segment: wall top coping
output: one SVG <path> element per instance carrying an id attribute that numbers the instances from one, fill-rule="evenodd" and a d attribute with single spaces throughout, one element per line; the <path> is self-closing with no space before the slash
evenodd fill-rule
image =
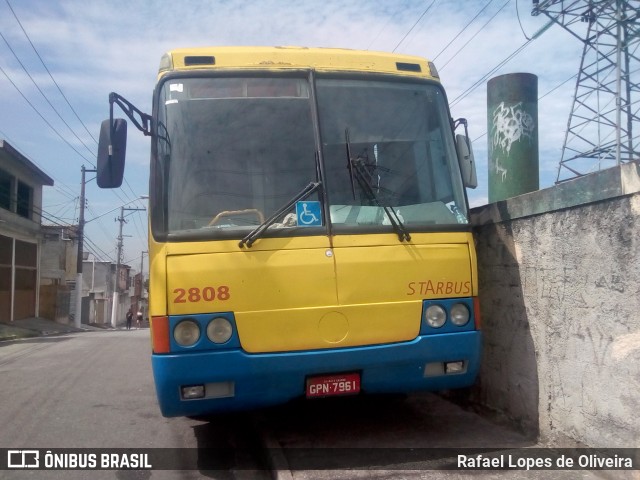
<path id="1" fill-rule="evenodd" d="M 471 223 L 476 226 L 507 221 L 530 216 L 543 214 L 633 194 L 640 192 L 640 162 L 634 161 L 579 177 L 548 188 L 471 209 Z"/>

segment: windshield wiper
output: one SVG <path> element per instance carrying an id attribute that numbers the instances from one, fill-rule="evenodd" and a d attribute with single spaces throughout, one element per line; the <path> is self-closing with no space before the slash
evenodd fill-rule
<path id="1" fill-rule="evenodd" d="M 310 183 L 282 207 L 270 217 L 263 222 L 242 239 L 240 241 L 238 246 L 241 248 L 246 245 L 249 249 L 255 241 L 273 224 L 275 223 L 278 218 L 289 210 L 299 201 L 304 199 L 322 187 L 322 183 L 319 181 Z"/>
<path id="2" fill-rule="evenodd" d="M 348 127 L 345 131 L 345 139 L 347 155 L 348 168 L 350 176 L 353 195 L 355 200 L 355 194 L 354 177 L 369 199 L 374 202 L 377 206 L 383 209 L 389 220 L 400 241 L 410 241 L 411 237 L 397 213 L 393 208 L 385 204 L 381 204 L 379 199 L 370 184 L 363 158 L 359 156 L 355 159 L 352 159 Z"/>
<path id="3" fill-rule="evenodd" d="M 349 172 L 351 188 L 353 197 L 354 201 L 356 198 L 354 179 L 354 173 L 352 159 L 350 143 L 349 130 L 347 127 L 345 130 L 345 141 L 347 161 L 347 168 Z"/>

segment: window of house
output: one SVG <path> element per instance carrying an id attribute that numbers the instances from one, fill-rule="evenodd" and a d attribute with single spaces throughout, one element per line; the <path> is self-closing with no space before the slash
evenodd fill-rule
<path id="1" fill-rule="evenodd" d="M 18 181 L 17 198 L 17 206 L 16 213 L 21 216 L 27 218 L 31 218 L 31 214 L 33 197 L 33 189 L 28 185 L 22 182 Z"/>
<path id="2" fill-rule="evenodd" d="M 11 321 L 11 303 L 12 281 L 13 238 L 0 235 L 0 321 Z"/>
<path id="3" fill-rule="evenodd" d="M 4 171 L 0 170 L 0 207 L 11 211 L 11 186 L 13 177 Z"/>
<path id="4" fill-rule="evenodd" d="M 15 266 L 22 268 L 27 268 L 36 269 L 37 265 L 37 245 L 34 243 L 24 242 L 16 239 L 15 254 Z"/>

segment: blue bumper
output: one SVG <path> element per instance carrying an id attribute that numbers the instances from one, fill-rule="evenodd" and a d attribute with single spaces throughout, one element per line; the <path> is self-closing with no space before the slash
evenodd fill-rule
<path id="1" fill-rule="evenodd" d="M 158 400 L 162 414 L 167 417 L 201 415 L 211 413 L 249 409 L 283 403 L 305 395 L 306 377 L 313 375 L 354 372 L 361 373 L 361 392 L 366 393 L 387 393 L 440 390 L 465 387 L 473 384 L 479 369 L 482 345 L 482 335 L 480 330 L 448 334 L 418 336 L 414 341 L 395 344 L 340 349 L 261 354 L 248 354 L 238 349 L 222 351 L 205 351 L 175 354 L 152 354 L 152 364 Z M 181 400 L 181 386 L 208 384 L 233 381 L 233 397 Z M 461 361 L 466 362 L 464 373 L 425 375 L 426 363 Z"/>

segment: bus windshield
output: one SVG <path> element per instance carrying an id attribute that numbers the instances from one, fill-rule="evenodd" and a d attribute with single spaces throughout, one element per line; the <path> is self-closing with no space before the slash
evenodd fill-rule
<path id="1" fill-rule="evenodd" d="M 167 233 L 175 236 L 196 231 L 212 238 L 221 235 L 240 238 L 262 223 L 311 182 L 321 180 L 324 196 L 316 192 L 307 199 L 328 202 L 329 219 L 323 219 L 323 227 L 330 221 L 337 233 L 376 229 L 389 232 L 392 215 L 409 229 L 467 222 L 464 195 L 444 95 L 438 86 L 427 83 L 409 83 L 364 79 L 344 79 L 319 76 L 316 81 L 318 118 L 314 121 L 311 88 L 307 77 L 210 77 L 169 79 L 160 86 L 157 116 L 157 155 L 163 186 Z M 277 230 L 279 235 L 298 235 L 295 214 L 284 212 L 265 235 Z M 313 124 L 319 125 L 317 135 Z"/>
<path id="2" fill-rule="evenodd" d="M 429 84 L 409 84 L 397 82 L 330 79 L 319 79 L 317 83 L 319 109 L 324 157 L 328 181 L 327 186 L 332 222 L 337 226 L 389 225 L 389 220 L 382 207 L 391 207 L 406 227 L 435 224 L 467 223 L 464 196 L 444 96 L 437 86 Z M 348 172 L 345 166 L 349 164 L 353 168 Z M 347 162 L 345 150 L 349 152 Z"/>

